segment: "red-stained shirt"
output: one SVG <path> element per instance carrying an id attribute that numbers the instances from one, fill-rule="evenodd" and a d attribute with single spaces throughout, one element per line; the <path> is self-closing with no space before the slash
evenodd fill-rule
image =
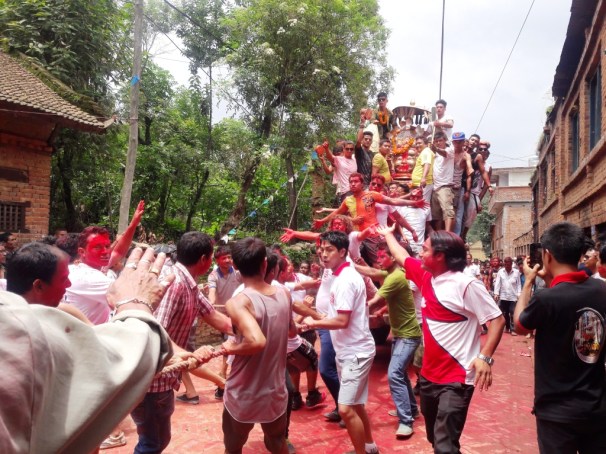
<path id="1" fill-rule="evenodd" d="M 356 230 L 362 231 L 367 228 L 378 223 L 376 215 L 376 203 L 382 203 L 384 199 L 383 195 L 379 193 L 370 191 L 364 191 L 357 197 L 352 195 L 345 198 L 339 210 L 341 212 L 347 211 L 352 218 L 359 216 L 363 217 L 362 223 L 355 226 Z"/>
<path id="2" fill-rule="evenodd" d="M 198 316 L 206 316 L 215 310 L 198 288 L 197 284 L 187 269 L 180 263 L 176 263 L 171 270 L 175 275 L 175 280 L 168 290 L 154 314 L 157 319 L 166 330 L 171 339 L 179 346 L 185 349 L 193 323 Z M 172 388 L 178 389 L 180 372 L 176 372 L 154 379 L 148 392 L 155 393 L 166 391 Z"/>

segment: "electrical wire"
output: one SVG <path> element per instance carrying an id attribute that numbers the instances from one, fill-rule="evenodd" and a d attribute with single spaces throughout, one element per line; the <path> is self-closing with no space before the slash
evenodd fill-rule
<path id="1" fill-rule="evenodd" d="M 503 75 L 510 59 L 516 46 L 520 36 L 523 30 L 529 16 L 535 2 L 535 0 L 532 1 L 525 18 L 518 33 L 514 43 L 504 65 L 493 90 L 488 101 L 486 106 L 476 127 L 474 133 L 478 131 L 480 124 L 481 124 L 490 104 L 497 89 Z"/>
<path id="2" fill-rule="evenodd" d="M 167 0 L 163 0 L 165 4 L 166 4 L 171 8 L 180 14 L 184 17 L 187 18 L 190 23 L 202 29 L 206 33 L 213 38 L 219 43 L 224 46 L 233 51 L 235 51 L 235 49 L 225 42 L 222 38 L 217 36 L 213 33 L 207 28 L 199 22 L 177 7 Z"/>

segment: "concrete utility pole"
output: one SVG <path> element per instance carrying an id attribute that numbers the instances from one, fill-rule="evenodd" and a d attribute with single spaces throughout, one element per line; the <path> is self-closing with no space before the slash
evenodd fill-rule
<path id="1" fill-rule="evenodd" d="M 133 78 L 131 79 L 130 102 L 130 120 L 129 143 L 126 164 L 125 173 L 121 195 L 118 230 L 119 233 L 124 232 L 128 225 L 129 219 L 129 213 L 136 162 L 136 158 L 138 142 L 138 119 L 139 89 L 141 73 L 142 59 L 143 10 L 143 0 L 134 0 L 134 59 Z"/>

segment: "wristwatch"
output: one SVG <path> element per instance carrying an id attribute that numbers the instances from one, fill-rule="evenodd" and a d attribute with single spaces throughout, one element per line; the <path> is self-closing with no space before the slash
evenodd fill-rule
<path id="1" fill-rule="evenodd" d="M 486 356 L 480 353 L 477 355 L 477 359 L 478 358 L 485 362 L 490 366 L 491 366 L 494 364 L 494 360 L 492 357 Z"/>

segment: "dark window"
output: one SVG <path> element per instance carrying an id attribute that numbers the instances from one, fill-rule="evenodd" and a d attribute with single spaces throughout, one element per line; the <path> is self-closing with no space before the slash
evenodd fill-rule
<path id="1" fill-rule="evenodd" d="M 601 106 L 602 102 L 601 91 L 601 68 L 599 65 L 592 79 L 589 82 L 589 117 L 590 129 L 589 146 L 590 150 L 594 148 L 601 136 Z"/>
<path id="2" fill-rule="evenodd" d="M 0 202 L 0 231 L 25 231 L 25 210 L 29 203 L 7 202 Z"/>
<path id="3" fill-rule="evenodd" d="M 579 125 L 579 115 L 578 110 L 571 115 L 570 120 L 570 129 L 571 151 L 571 172 L 574 172 L 578 168 L 580 159 L 580 148 Z"/>
<path id="4" fill-rule="evenodd" d="M 539 183 L 541 190 L 541 202 L 540 206 L 542 209 L 545 205 L 547 201 L 547 194 L 548 190 L 547 185 L 547 164 L 543 163 L 540 168 L 540 176 Z"/>
<path id="5" fill-rule="evenodd" d="M 550 194 L 551 194 L 550 198 L 556 195 L 557 188 L 556 165 L 555 156 L 555 152 L 551 151 L 550 157 L 549 162 L 550 160 Z"/>

